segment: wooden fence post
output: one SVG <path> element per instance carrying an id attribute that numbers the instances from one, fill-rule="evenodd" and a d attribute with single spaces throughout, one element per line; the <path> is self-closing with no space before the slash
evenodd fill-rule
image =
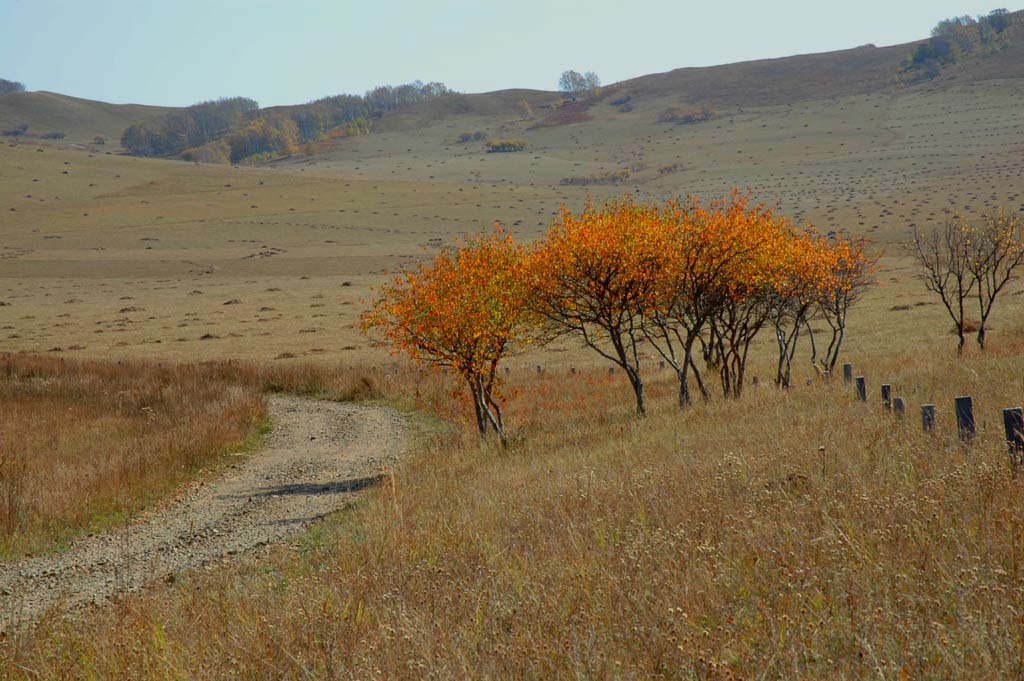
<path id="1" fill-rule="evenodd" d="M 896 416 L 902 419 L 904 415 L 905 411 L 905 406 L 904 401 L 902 397 L 894 397 L 892 403 L 893 410 Z"/>
<path id="2" fill-rule="evenodd" d="M 664 360 L 660 360 L 659 363 L 659 369 L 664 371 L 666 364 Z"/>
<path id="3" fill-rule="evenodd" d="M 1006 408 L 1002 411 L 1007 444 L 1012 463 L 1019 466 L 1024 460 L 1024 410 L 1020 407 Z"/>
<path id="4" fill-rule="evenodd" d="M 892 406 L 891 389 L 891 384 L 881 384 L 881 393 L 883 405 L 883 408 L 887 410 L 891 410 Z"/>
<path id="5" fill-rule="evenodd" d="M 853 365 L 849 363 L 843 364 L 843 376 L 844 382 L 848 383 L 853 380 Z"/>
<path id="6" fill-rule="evenodd" d="M 536 365 L 536 371 L 537 375 L 541 375 L 542 373 L 542 369 L 541 365 Z"/>
<path id="7" fill-rule="evenodd" d="M 571 367 L 570 370 L 571 375 L 576 375 L 577 371 L 576 367 Z"/>
<path id="8" fill-rule="evenodd" d="M 971 396 L 959 396 L 955 398 L 955 409 L 958 433 L 961 441 L 966 441 L 974 437 L 976 430 L 975 422 L 973 412 L 973 405 Z"/>
<path id="9" fill-rule="evenodd" d="M 929 433 L 934 432 L 936 411 L 934 404 L 926 404 L 921 406 L 922 428 L 924 432 Z"/>
<path id="10" fill-rule="evenodd" d="M 867 401 L 866 388 L 866 384 L 864 376 L 859 376 L 855 378 L 856 384 L 857 399 L 860 401 Z"/>
<path id="11" fill-rule="evenodd" d="M 609 376 L 613 375 L 615 371 L 615 367 L 609 367 Z"/>

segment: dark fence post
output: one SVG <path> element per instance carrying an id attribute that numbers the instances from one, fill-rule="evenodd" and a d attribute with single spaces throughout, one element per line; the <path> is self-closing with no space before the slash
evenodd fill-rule
<path id="1" fill-rule="evenodd" d="M 843 376 L 844 382 L 848 383 L 853 380 L 853 365 L 849 363 L 843 364 Z"/>
<path id="2" fill-rule="evenodd" d="M 577 371 L 576 367 L 571 367 L 570 372 L 573 376 L 574 375 L 578 372 Z"/>
<path id="3" fill-rule="evenodd" d="M 976 430 L 973 412 L 973 405 L 971 396 L 960 396 L 955 398 L 955 407 L 957 426 L 959 436 L 962 441 L 968 440 L 974 437 Z"/>
<path id="4" fill-rule="evenodd" d="M 866 384 L 864 376 L 859 376 L 855 378 L 856 384 L 857 399 L 860 401 L 866 401 L 867 397 L 866 392 Z"/>
<path id="5" fill-rule="evenodd" d="M 1011 460 L 1015 465 L 1019 465 L 1024 457 L 1024 410 L 1020 407 L 1003 409 L 1003 419 L 1007 444 Z"/>
<path id="6" fill-rule="evenodd" d="M 615 370 L 615 367 L 609 367 L 609 376 L 613 375 Z"/>
<path id="7" fill-rule="evenodd" d="M 891 389 L 891 384 L 881 384 L 881 394 L 882 398 L 883 406 L 886 410 L 891 410 L 892 406 Z"/>
<path id="8" fill-rule="evenodd" d="M 926 404 L 921 406 L 922 425 L 923 431 L 929 433 L 934 431 L 936 414 L 935 404 Z"/>
<path id="9" fill-rule="evenodd" d="M 536 372 L 539 376 L 542 372 L 542 368 L 541 365 L 536 365 Z"/>
<path id="10" fill-rule="evenodd" d="M 664 360 L 660 360 L 662 361 L 659 361 L 659 368 L 660 370 L 664 370 L 666 365 Z"/>
<path id="11" fill-rule="evenodd" d="M 892 405 L 895 415 L 900 418 L 903 418 L 905 411 L 905 406 L 904 401 L 902 397 L 894 397 L 892 403 Z"/>

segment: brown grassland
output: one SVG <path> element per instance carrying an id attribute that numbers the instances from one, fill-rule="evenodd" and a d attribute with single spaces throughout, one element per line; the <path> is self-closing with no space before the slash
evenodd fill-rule
<path id="1" fill-rule="evenodd" d="M 154 503 L 259 435 L 266 391 L 285 391 L 332 399 L 371 399 L 434 415 L 448 424 L 420 437 L 414 452 L 350 507 L 266 555 L 240 557 L 64 620 L 59 611 L 0 640 L 0 677 L 23 678 L 1003 678 L 1024 677 L 1024 489 L 1007 458 L 999 409 L 1021 404 L 1024 387 L 1024 296 L 1015 282 L 994 314 L 988 349 L 957 358 L 949 322 L 919 281 L 903 248 L 911 227 L 938 223 L 957 210 L 973 218 L 997 208 L 1024 211 L 1024 132 L 1019 117 L 1021 73 L 900 88 L 738 105 L 664 92 L 635 96 L 628 114 L 603 101 L 587 108 L 588 122 L 550 127 L 500 112 L 432 115 L 418 124 L 385 119 L 376 134 L 333 141 L 316 155 L 242 168 L 128 158 L 66 145 L 0 145 L 0 351 L 9 352 L 0 380 L 2 452 L 28 453 L 17 516 L 26 527 L 0 541 L 6 553 L 58 549 L 62 540 Z M 357 315 L 384 276 L 497 219 L 526 243 L 541 234 L 558 208 L 630 192 L 641 200 L 720 195 L 736 185 L 823 231 L 870 236 L 882 254 L 873 290 L 851 312 L 844 358 L 868 379 L 870 402 L 857 403 L 848 384 L 815 380 L 802 346 L 792 390 L 771 388 L 772 338 L 761 334 L 749 370 L 762 379 L 741 397 L 676 408 L 674 379 L 646 353 L 651 415 L 635 417 L 626 381 L 573 342 L 526 349 L 511 359 L 505 390 L 511 447 L 478 439 L 453 379 L 394 362 L 358 333 Z M 528 141 L 520 154 L 487 154 L 479 144 L 452 144 L 462 129 Z M 953 397 L 974 396 L 980 434 L 962 446 L 951 421 Z M 661 110 L 714 103 L 716 118 L 684 127 L 656 123 Z M 559 186 L 559 178 L 597 175 L 629 167 L 623 186 Z M 881 410 L 878 388 L 885 381 L 908 402 L 903 421 Z M 937 433 L 922 434 L 917 409 L 929 401 L 939 406 Z"/>
<path id="2" fill-rule="evenodd" d="M 0 360 L 0 401 L 5 416 L 0 424 L 0 559 L 50 548 L 77 530 L 106 528 L 179 485 L 229 451 L 242 449 L 257 436 L 264 417 L 263 395 L 253 386 L 240 386 L 225 373 L 189 364 L 163 368 L 150 364 L 66 360 L 54 357 L 9 355 Z"/>

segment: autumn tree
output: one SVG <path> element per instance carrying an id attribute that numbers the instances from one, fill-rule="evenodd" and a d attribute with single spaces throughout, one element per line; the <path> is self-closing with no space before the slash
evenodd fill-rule
<path id="1" fill-rule="evenodd" d="M 709 347 L 711 323 L 723 312 L 737 292 L 735 282 L 744 275 L 758 245 L 748 227 L 759 211 L 750 207 L 748 198 L 735 192 L 726 198 L 715 200 L 705 207 L 695 197 L 684 203 L 670 201 L 661 212 L 661 223 L 657 228 L 660 233 L 661 259 L 659 266 L 650 272 L 657 277 L 655 300 L 642 317 L 645 337 L 676 373 L 679 383 L 679 402 L 682 407 L 691 403 L 692 393 L 688 379 L 692 376 L 702 396 L 711 396 L 694 356 L 697 346 Z"/>
<path id="2" fill-rule="evenodd" d="M 829 341 L 822 356 L 818 358 L 816 339 L 809 322 L 806 326 L 812 349 L 811 361 L 812 365 L 830 373 L 834 372 L 845 337 L 849 309 L 861 299 L 872 283 L 871 275 L 878 257 L 867 254 L 867 241 L 862 239 L 854 240 L 835 238 L 828 247 L 829 272 L 827 277 L 819 284 L 817 299 L 817 316 L 825 321 L 830 331 Z"/>
<path id="3" fill-rule="evenodd" d="M 418 363 L 447 368 L 455 371 L 465 382 L 473 401 L 478 431 L 485 436 L 491 429 L 505 442 L 506 432 L 502 411 L 498 399 L 498 365 L 525 331 L 525 302 L 528 280 L 525 271 L 526 260 L 522 249 L 497 226 L 493 232 L 469 238 L 459 248 L 442 250 L 433 262 L 402 274 L 380 289 L 373 306 L 362 315 L 364 332 L 381 336 L 393 353 L 406 354 Z"/>
<path id="4" fill-rule="evenodd" d="M 585 345 L 623 369 L 633 390 L 638 414 L 646 413 L 639 349 L 643 342 L 642 315 L 651 303 L 657 284 L 651 273 L 661 262 L 664 242 L 657 229 L 658 213 L 655 208 L 635 203 L 628 198 L 597 207 L 590 204 L 576 214 L 564 208 L 532 255 L 533 289 L 530 300 L 531 307 L 542 321 L 547 339 L 569 336 L 579 338 Z"/>
<path id="5" fill-rule="evenodd" d="M 775 337 L 777 349 L 777 358 L 775 384 L 783 388 L 790 388 L 792 380 L 792 365 L 801 333 L 809 324 L 817 309 L 818 293 L 832 275 L 831 253 L 822 239 L 810 230 L 800 234 L 787 229 L 782 258 L 774 265 L 774 280 L 766 295 L 770 311 L 769 318 Z"/>
<path id="6" fill-rule="evenodd" d="M 718 371 L 723 393 L 727 397 L 737 398 L 741 395 L 745 380 L 750 347 L 757 335 L 777 312 L 779 302 L 776 297 L 785 278 L 785 261 L 790 255 L 790 243 L 793 233 L 786 219 L 777 215 L 769 206 L 762 204 L 752 206 L 738 197 L 733 199 L 733 220 L 737 221 L 747 245 L 747 255 L 737 265 L 731 275 L 724 283 L 726 293 L 715 315 L 711 318 L 706 341 L 701 339 L 703 356 L 708 365 Z"/>

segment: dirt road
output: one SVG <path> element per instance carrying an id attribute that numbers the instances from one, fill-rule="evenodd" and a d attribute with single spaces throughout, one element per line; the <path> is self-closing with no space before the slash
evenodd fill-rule
<path id="1" fill-rule="evenodd" d="M 358 490 L 376 481 L 383 467 L 401 455 L 406 445 L 403 415 L 383 407 L 318 401 L 289 397 L 274 397 L 269 401 L 273 428 L 262 451 L 240 461 L 218 480 L 196 485 L 116 531 L 82 538 L 63 553 L 0 563 L 0 632 L 32 621 L 53 605 L 67 611 L 136 588 L 180 570 L 200 566 L 224 556 L 244 552 L 282 539 L 347 504 Z"/>

